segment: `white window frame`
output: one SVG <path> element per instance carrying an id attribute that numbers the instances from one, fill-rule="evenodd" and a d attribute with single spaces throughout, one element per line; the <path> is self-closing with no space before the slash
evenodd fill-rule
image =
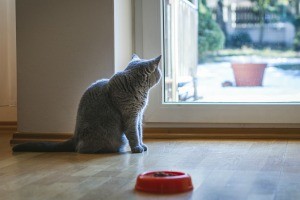
<path id="1" fill-rule="evenodd" d="M 175 127 L 198 126 L 211 126 L 216 127 L 220 126 L 245 127 L 300 127 L 300 103 L 212 103 L 192 104 L 188 103 L 174 104 L 169 104 L 163 103 L 163 79 L 156 88 L 152 89 L 150 96 L 150 100 L 146 111 L 144 121 L 150 126 L 166 126 L 170 124 Z M 163 54 L 163 32 L 162 34 L 163 27 L 162 10 L 163 0 L 134 0 L 135 14 L 135 32 L 135 50 L 142 58 L 151 58 Z M 161 66 L 163 69 L 164 61 L 162 58 Z"/>

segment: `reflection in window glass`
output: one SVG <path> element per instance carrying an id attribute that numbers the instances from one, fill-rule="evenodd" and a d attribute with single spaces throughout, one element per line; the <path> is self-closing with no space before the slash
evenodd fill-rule
<path id="1" fill-rule="evenodd" d="M 207 103 L 212 102 L 238 102 L 243 103 L 254 102 L 300 102 L 300 15 L 298 1 L 289 1 L 275 0 L 271 1 L 249 0 L 212 0 L 208 1 L 202 0 L 164 0 L 164 46 L 165 56 L 164 99 L 165 103 L 189 102 Z"/>

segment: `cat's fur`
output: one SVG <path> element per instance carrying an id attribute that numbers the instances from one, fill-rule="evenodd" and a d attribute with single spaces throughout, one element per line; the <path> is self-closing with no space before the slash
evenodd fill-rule
<path id="1" fill-rule="evenodd" d="M 131 61 L 124 71 L 117 73 L 109 79 L 103 79 L 96 82 L 91 85 L 82 96 L 78 109 L 75 131 L 74 135 L 71 139 L 61 143 L 40 142 L 19 144 L 13 147 L 13 151 L 41 151 L 45 152 L 62 151 L 76 151 L 81 153 L 122 152 L 128 140 L 132 153 L 139 153 L 147 150 L 147 146 L 142 141 L 143 134 L 142 131 L 142 122 L 143 114 L 147 104 L 149 91 L 152 87 L 158 83 L 161 77 L 161 73 L 158 67 L 161 57 L 149 60 L 143 60 L 134 54 Z"/>

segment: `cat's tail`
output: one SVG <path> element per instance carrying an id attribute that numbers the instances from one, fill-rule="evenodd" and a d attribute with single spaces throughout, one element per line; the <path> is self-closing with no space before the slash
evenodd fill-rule
<path id="1" fill-rule="evenodd" d="M 12 148 L 13 152 L 75 152 L 75 143 L 73 138 L 63 142 L 31 142 L 19 144 L 15 146 Z"/>

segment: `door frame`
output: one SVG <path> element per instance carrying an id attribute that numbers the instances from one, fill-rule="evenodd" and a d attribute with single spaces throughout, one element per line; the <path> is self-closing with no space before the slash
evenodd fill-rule
<path id="1" fill-rule="evenodd" d="M 287 127 L 300 127 L 300 103 L 202 103 L 198 104 L 184 103 L 177 104 L 171 103 L 163 103 L 163 84 L 164 79 L 159 83 L 155 88 L 151 90 L 149 103 L 144 118 L 146 125 L 155 127 L 160 126 L 171 126 L 188 127 L 192 126 L 199 127 Z M 164 53 L 163 36 L 163 0 L 135 0 L 134 4 L 135 16 L 134 24 L 135 26 L 135 50 L 142 58 L 152 58 Z M 161 67 L 164 68 L 164 58 L 161 62 Z"/>

